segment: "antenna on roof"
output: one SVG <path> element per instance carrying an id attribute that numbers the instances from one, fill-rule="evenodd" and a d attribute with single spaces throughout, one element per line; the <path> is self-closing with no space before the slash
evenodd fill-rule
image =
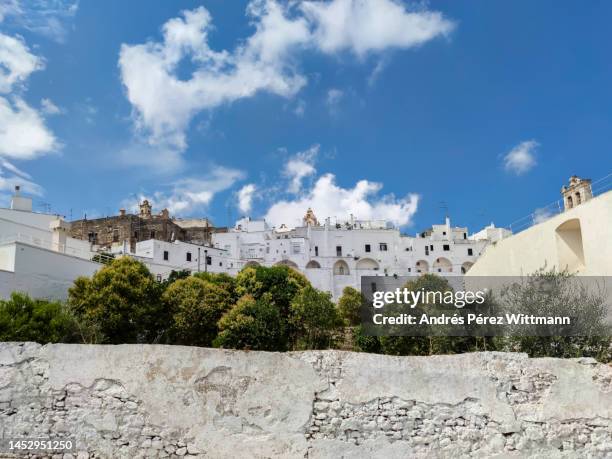
<path id="1" fill-rule="evenodd" d="M 449 217 L 448 212 L 448 206 L 446 202 L 444 201 L 440 201 L 440 204 L 439 208 L 444 210 L 444 219 L 445 219 Z"/>

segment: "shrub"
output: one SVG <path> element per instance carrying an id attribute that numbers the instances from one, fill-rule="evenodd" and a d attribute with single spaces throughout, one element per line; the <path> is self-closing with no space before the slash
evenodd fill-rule
<path id="1" fill-rule="evenodd" d="M 361 321 L 360 312 L 364 299 L 362 294 L 355 288 L 348 286 L 344 288 L 343 293 L 338 302 L 339 315 L 344 319 L 347 324 L 353 326 L 359 325 Z"/>
<path id="2" fill-rule="evenodd" d="M 91 336 L 78 322 L 65 305 L 57 301 L 48 301 L 40 299 L 33 299 L 23 293 L 12 293 L 10 300 L 0 300 L 0 341 L 34 341 L 40 343 L 77 342 L 86 341 Z"/>
<path id="3" fill-rule="evenodd" d="M 215 347 L 272 351 L 286 351 L 286 343 L 284 325 L 277 307 L 266 300 L 265 296 L 258 300 L 249 295 L 245 295 L 219 321 L 220 332 L 214 343 Z"/>
<path id="4" fill-rule="evenodd" d="M 343 324 L 335 305 L 332 301 L 329 293 L 320 291 L 310 286 L 302 289 L 295 297 L 290 305 L 291 316 L 290 320 L 294 328 L 295 336 L 295 343 L 298 348 L 307 349 L 323 349 L 331 347 L 334 335 L 341 327 Z"/>
<path id="5" fill-rule="evenodd" d="M 162 299 L 172 318 L 172 325 L 169 335 L 170 340 L 178 344 L 205 346 L 210 346 L 217 334 L 217 324 L 223 313 L 231 306 L 231 300 L 224 289 L 210 282 L 197 277 L 176 280 L 164 293 Z"/>
<path id="6" fill-rule="evenodd" d="M 128 257 L 122 257 L 113 261 L 94 274 L 92 278 L 82 277 L 76 279 L 73 286 L 69 290 L 69 305 L 80 320 L 98 327 L 108 343 L 123 343 L 152 342 L 158 340 L 165 331 L 169 322 L 160 302 L 161 286 L 155 280 L 145 265 Z"/>

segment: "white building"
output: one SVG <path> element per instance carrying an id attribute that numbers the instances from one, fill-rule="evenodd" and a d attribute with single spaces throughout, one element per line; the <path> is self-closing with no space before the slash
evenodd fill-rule
<path id="1" fill-rule="evenodd" d="M 266 265 L 285 264 L 303 272 L 315 287 L 330 292 L 337 299 L 346 285 L 360 288 L 361 276 L 380 276 L 391 275 L 406 276 L 430 272 L 448 276 L 461 275 L 467 272 L 489 242 L 485 239 L 469 238 L 467 228 L 451 227 L 448 217 L 444 225 L 434 225 L 428 230 L 413 237 L 403 235 L 385 221 L 359 221 L 352 218 L 347 222 L 334 224 L 329 219 L 321 226 L 310 208 L 305 216 L 303 226 L 291 230 L 282 224 L 279 228 L 270 228 L 265 221 L 254 221 L 248 218 L 241 219 L 226 233 L 213 233 L 212 240 L 215 247 L 226 251 L 237 269 L 250 265 Z"/>
<path id="2" fill-rule="evenodd" d="M 236 274 L 238 270 L 235 266 L 234 260 L 230 259 L 227 251 L 213 247 L 203 246 L 180 241 L 169 242 L 152 239 L 136 243 L 136 252 L 128 254 L 145 264 L 158 280 L 166 279 L 172 271 L 187 270 L 191 272 L 207 272 Z"/>
<path id="3" fill-rule="evenodd" d="M 22 291 L 36 298 L 63 299 L 67 298 L 67 290 L 78 276 L 90 276 L 103 265 L 92 261 L 96 254 L 91 252 L 89 243 L 68 237 L 69 224 L 62 220 L 59 216 L 32 212 L 32 199 L 21 194 L 17 186 L 9 208 L 0 208 L 0 298 L 8 298 L 13 291 Z"/>

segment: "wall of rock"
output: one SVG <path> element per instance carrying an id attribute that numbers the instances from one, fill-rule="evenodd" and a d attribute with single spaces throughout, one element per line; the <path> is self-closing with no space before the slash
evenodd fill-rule
<path id="1" fill-rule="evenodd" d="M 0 426 L 2 437 L 72 437 L 78 446 L 70 453 L 35 457 L 72 458 L 251 457 L 326 458 L 349 457 L 491 457 L 612 457 L 612 368 L 589 359 L 530 359 L 522 354 L 488 353 L 427 357 L 396 357 L 334 351 L 284 353 L 245 352 L 174 346 L 140 345 L 103 346 L 93 345 L 39 345 L 32 343 L 0 343 Z M 0 457 L 14 457 L 1 452 Z"/>

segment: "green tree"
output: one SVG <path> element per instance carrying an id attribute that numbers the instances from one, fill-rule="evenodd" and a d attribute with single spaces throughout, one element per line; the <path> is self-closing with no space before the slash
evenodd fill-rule
<path id="1" fill-rule="evenodd" d="M 10 300 L 0 300 L 0 341 L 33 341 L 43 344 L 47 343 L 96 342 L 96 337 L 92 329 L 80 324 L 68 308 L 62 302 L 30 298 L 26 293 L 12 293 Z"/>
<path id="2" fill-rule="evenodd" d="M 301 274 L 287 266 L 281 265 L 270 267 L 265 267 L 261 266 L 244 268 L 238 275 L 236 281 L 236 289 L 239 296 L 247 294 L 253 296 L 256 300 L 261 298 L 265 294 L 269 295 L 269 301 L 279 308 L 282 317 L 288 317 L 291 302 L 301 289 L 310 285 L 309 281 Z"/>
<path id="3" fill-rule="evenodd" d="M 209 282 L 219 287 L 225 291 L 228 296 L 228 301 L 233 304 L 236 303 L 239 297 L 236 291 L 236 278 L 228 274 L 224 273 L 218 273 L 201 272 L 193 274 L 195 275 L 193 276 Z"/>
<path id="4" fill-rule="evenodd" d="M 508 331 L 507 336 L 496 338 L 496 342 L 503 350 L 526 353 L 533 357 L 557 357 L 561 358 L 592 357 L 604 362 L 610 362 L 612 358 L 612 330 L 607 318 L 609 295 L 598 281 L 590 278 L 578 278 L 566 272 L 548 271 L 542 269 L 507 287 L 495 298 L 498 309 L 504 313 L 520 313 L 537 316 L 570 316 L 571 325 L 552 325 L 547 329 L 542 325 L 525 325 L 515 326 Z"/>
<path id="5" fill-rule="evenodd" d="M 338 302 L 338 308 L 340 316 L 345 320 L 348 325 L 353 326 L 359 325 L 361 321 L 360 311 L 364 300 L 363 296 L 360 291 L 352 287 L 348 286 L 344 288 L 343 293 Z"/>
<path id="6" fill-rule="evenodd" d="M 176 281 L 180 279 L 184 279 L 190 276 L 191 274 L 189 270 L 172 270 L 169 275 L 168 278 L 164 280 L 161 284 L 162 290 L 164 290 L 167 288 Z"/>
<path id="7" fill-rule="evenodd" d="M 323 349 L 331 347 L 334 336 L 339 330 L 344 323 L 338 313 L 336 306 L 332 301 L 329 293 L 320 291 L 308 285 L 300 291 L 294 298 L 290 306 L 291 316 L 290 320 L 294 328 L 295 335 L 294 339 L 296 347 L 302 349 Z"/>
<path id="8" fill-rule="evenodd" d="M 114 260 L 94 274 L 91 278 L 83 277 L 76 279 L 73 286 L 69 290 L 69 303 L 77 318 L 98 328 L 105 337 L 106 342 L 117 344 L 122 343 L 153 342 L 159 340 L 168 327 L 170 320 L 160 303 L 161 286 L 155 280 L 145 265 L 129 257 L 122 257 Z"/>
<path id="9" fill-rule="evenodd" d="M 279 309 L 268 301 L 266 294 L 257 301 L 252 295 L 245 295 L 219 320 L 219 328 L 220 332 L 214 342 L 215 347 L 271 351 L 286 351 L 286 344 L 284 322 L 281 318 Z"/>
<path id="10" fill-rule="evenodd" d="M 162 299 L 172 317 L 172 326 L 169 336 L 173 343 L 188 345 L 210 346 L 217 334 L 218 330 L 217 323 L 223 314 L 231 305 L 231 300 L 224 289 L 208 281 L 193 276 L 185 279 L 179 279 L 169 286 L 163 294 Z"/>

